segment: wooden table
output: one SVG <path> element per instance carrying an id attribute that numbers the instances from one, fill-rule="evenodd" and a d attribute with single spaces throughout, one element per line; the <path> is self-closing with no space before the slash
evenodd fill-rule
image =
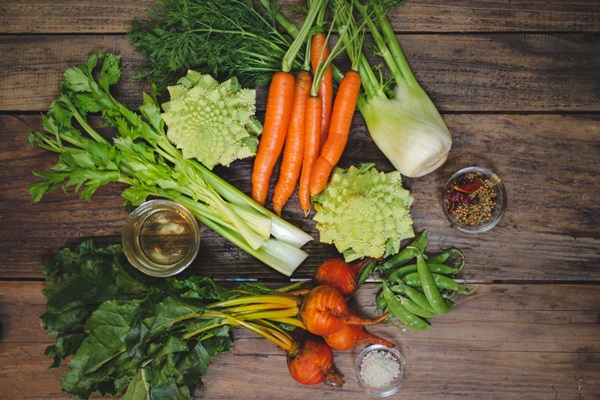
<path id="1" fill-rule="evenodd" d="M 393 14 L 393 24 L 415 74 L 442 113 L 455 141 L 447 163 L 424 178 L 403 180 L 415 198 L 412 210 L 416 230 L 428 230 L 431 250 L 454 246 L 463 250 L 468 260 L 460 278 L 480 285 L 475 295 L 458 298 L 456 307 L 450 314 L 434 319 L 430 331 L 400 330 L 389 324 L 379 324 L 373 331 L 395 342 L 408 361 L 408 379 L 398 398 L 417 399 L 600 399 L 600 91 L 600 4 L 595 0 L 563 1 L 454 1 L 413 0 Z M 132 77 L 144 59 L 131 48 L 124 33 L 132 17 L 142 17 L 152 1 L 63 1 L 0 0 L 0 255 L 0 321 L 4 329 L 0 341 L 0 399 L 65 399 L 57 380 L 65 369 L 51 370 L 43 349 L 50 343 L 38 319 L 44 311 L 43 277 L 39 269 L 44 260 L 61 248 L 92 238 L 99 244 L 117 243 L 128 210 L 121 206 L 120 186 L 103 187 L 91 201 L 81 201 L 76 194 L 51 193 L 40 204 L 30 205 L 26 187 L 35 181 L 31 171 L 50 167 L 56 157 L 28 146 L 27 133 L 40 126 L 40 115 L 57 95 L 64 69 L 85 62 L 91 50 L 105 50 L 122 54 L 123 76 L 119 88 L 120 99 L 135 107 L 146 87 Z M 336 363 L 348 381 L 342 389 L 297 384 L 288 374 L 283 353 L 269 342 L 243 331 L 236 331 L 234 351 L 215 358 L 196 397 L 211 399 L 262 399 L 367 398 L 352 377 L 352 364 L 360 348 L 336 354 Z M 442 185 L 451 173 L 469 164 L 490 167 L 502 177 L 509 193 L 507 213 L 497 227 L 484 234 L 465 234 L 451 227 L 441 211 L 439 197 Z M 285 279 L 204 227 L 201 254 L 191 268 L 195 273 L 210 275 L 221 281 L 230 278 L 257 278 L 260 282 L 283 283 Z M 370 140 L 361 115 L 357 112 L 349 145 L 340 164 L 344 166 L 372 160 L 382 171 L 393 168 Z M 292 277 L 296 279 L 308 278 L 321 261 L 336 254 L 332 247 L 319 243 L 315 223 L 294 205 L 287 208 L 283 216 L 318 239 L 305 247 L 310 256 Z M 248 193 L 251 161 L 242 161 L 221 172 L 231 182 Z M 374 312 L 375 282 L 361 287 L 356 300 L 365 314 Z M 261 119 L 265 101 L 264 88 L 258 89 Z M 286 13 L 301 1 L 283 1 Z"/>

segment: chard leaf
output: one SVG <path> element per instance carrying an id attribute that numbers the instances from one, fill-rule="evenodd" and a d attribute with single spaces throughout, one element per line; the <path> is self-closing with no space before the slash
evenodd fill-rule
<path id="1" fill-rule="evenodd" d="M 182 321 L 192 319 L 200 316 L 198 308 L 194 308 L 185 302 L 171 297 L 168 297 L 156 305 L 155 311 L 155 315 L 152 319 L 152 323 L 149 326 L 151 335 L 156 336 L 169 330 L 173 325 Z"/>
<path id="2" fill-rule="evenodd" d="M 54 361 L 50 368 L 57 368 L 61 366 L 63 360 L 67 355 L 74 354 L 79 347 L 86 336 L 86 333 L 81 332 L 70 334 L 64 334 L 56 336 L 54 345 L 48 346 L 45 351 L 45 355 L 54 359 Z M 51 333 L 55 335 L 56 331 Z M 46 336 L 49 338 L 50 334 Z"/>
<path id="3" fill-rule="evenodd" d="M 222 287 L 218 287 L 212 279 L 202 276 L 192 276 L 184 280 L 175 279 L 169 282 L 172 289 L 177 292 L 180 297 L 194 299 L 221 300 L 225 298 L 229 292 Z"/>
<path id="4" fill-rule="evenodd" d="M 115 301 L 107 301 L 101 304 L 86 322 L 85 329 L 90 334 L 82 343 L 68 365 L 68 369 L 61 379 L 62 388 L 71 393 L 88 396 L 97 391 L 102 392 L 107 389 L 106 383 L 110 382 L 114 367 L 110 364 L 119 356 L 126 353 L 127 357 L 135 358 L 136 353 L 127 351 L 140 342 L 140 330 L 138 320 L 140 312 L 140 301 L 135 300 L 123 303 Z"/>
<path id="5" fill-rule="evenodd" d="M 97 249 L 91 241 L 85 241 L 73 250 L 66 248 L 60 251 L 43 265 L 42 270 L 46 277 L 46 286 L 43 290 L 48 302 L 41 320 L 50 331 L 47 336 L 56 342 L 46 349 L 46 354 L 55 360 L 51 367 L 58 367 L 64 359 L 71 355 L 67 370 L 61 379 L 62 389 L 74 396 L 85 399 L 96 394 L 114 396 L 124 392 L 124 399 L 192 399 L 192 390 L 202 385 L 202 377 L 207 371 L 211 358 L 232 348 L 233 342 L 227 322 L 217 315 L 199 315 L 205 311 L 205 304 L 230 297 L 232 292 L 219 286 L 211 278 L 198 276 L 162 279 L 147 276 L 134 269 L 127 261 L 119 244 Z"/>
<path id="6" fill-rule="evenodd" d="M 135 376 L 127 388 L 127 390 L 123 396 L 122 396 L 121 400 L 150 400 L 149 388 L 145 376 L 144 370 L 142 367 Z"/>

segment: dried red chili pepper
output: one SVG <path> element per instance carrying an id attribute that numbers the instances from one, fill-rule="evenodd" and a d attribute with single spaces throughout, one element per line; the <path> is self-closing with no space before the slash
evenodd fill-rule
<path id="1" fill-rule="evenodd" d="M 467 193 L 454 190 L 446 193 L 446 200 L 449 205 L 449 209 L 450 213 L 454 212 L 459 204 L 471 204 L 472 200 Z"/>
<path id="2" fill-rule="evenodd" d="M 470 203 L 471 199 L 470 198 L 466 193 L 457 191 L 452 191 L 447 193 L 446 197 L 449 202 L 454 203 Z"/>
<path id="3" fill-rule="evenodd" d="M 455 184 L 453 187 L 454 190 L 465 193 L 471 193 L 477 190 L 482 186 L 483 182 L 481 178 L 477 178 L 474 182 L 470 183 L 466 183 L 461 185 Z"/>

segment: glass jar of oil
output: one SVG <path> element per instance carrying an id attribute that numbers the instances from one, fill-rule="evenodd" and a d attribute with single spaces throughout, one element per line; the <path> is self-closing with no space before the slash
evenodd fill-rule
<path id="1" fill-rule="evenodd" d="M 125 255 L 132 265 L 141 271 L 151 276 L 162 277 L 172 276 L 182 271 L 190 265 L 197 255 L 200 245 L 200 230 L 196 220 L 189 210 L 180 204 L 172 201 L 158 199 L 148 201 L 142 204 L 131 213 L 125 223 L 122 235 L 122 242 Z"/>

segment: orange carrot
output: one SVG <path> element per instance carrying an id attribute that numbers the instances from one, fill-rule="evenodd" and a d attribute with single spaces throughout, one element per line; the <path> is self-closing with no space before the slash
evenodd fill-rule
<path id="1" fill-rule="evenodd" d="M 351 70 L 346 73 L 340 83 L 334 102 L 332 113 L 331 122 L 327 139 L 319 157 L 312 168 L 310 180 L 310 195 L 314 196 L 320 193 L 325 187 L 332 171 L 339 161 L 347 143 L 352 121 L 361 87 L 361 80 L 358 71 Z"/>
<path id="2" fill-rule="evenodd" d="M 313 167 L 319 155 L 320 141 L 321 118 L 322 112 L 321 98 L 317 96 L 310 96 L 307 101 L 305 127 L 305 133 L 304 154 L 300 179 L 298 194 L 300 205 L 305 214 L 308 214 L 311 206 L 310 189 L 310 181 Z"/>
<path id="3" fill-rule="evenodd" d="M 319 98 L 321 96 L 322 106 L 321 137 L 320 145 L 321 149 L 325 142 L 328 133 L 331 117 L 334 94 L 333 85 L 332 68 L 330 62 L 323 74 L 318 91 Z M 330 50 L 327 40 L 327 34 L 320 32 L 312 36 L 310 55 L 313 74 L 316 74 L 318 67 L 326 61 L 330 54 Z"/>
<path id="4" fill-rule="evenodd" d="M 267 198 L 271 176 L 275 165 L 282 151 L 288 126 L 291 116 L 294 93 L 295 81 L 294 75 L 288 72 L 278 71 L 274 75 L 269 89 L 263 131 L 255 159 L 252 175 L 252 198 L 258 203 L 264 206 Z"/>
<path id="5" fill-rule="evenodd" d="M 273 199 L 273 209 L 276 214 L 281 215 L 283 207 L 294 192 L 301 170 L 304 151 L 305 120 L 306 110 L 306 104 L 309 98 L 312 81 L 312 77 L 308 71 L 302 70 L 296 76 L 294 96 L 290 120 L 286 136 L 279 178 L 274 190 Z"/>

